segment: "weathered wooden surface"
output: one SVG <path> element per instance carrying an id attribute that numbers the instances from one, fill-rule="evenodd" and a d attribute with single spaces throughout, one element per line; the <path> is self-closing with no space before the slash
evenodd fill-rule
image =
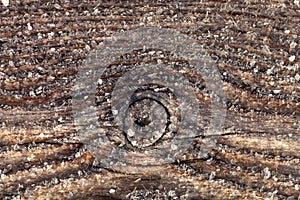
<path id="1" fill-rule="evenodd" d="M 178 3 L 161 1 L 157 2 L 119 2 L 73 1 L 12 1 L 8 7 L 0 7 L 0 187 L 0 199 L 22 198 L 26 199 L 168 199 L 300 199 L 300 194 L 300 69 L 300 8 L 299 1 L 211 1 L 195 2 L 191 1 Z M 215 139 L 216 143 L 204 156 L 199 156 L 204 139 L 200 137 L 195 138 L 187 155 L 174 163 L 157 167 L 151 170 L 133 174 L 120 173 L 102 167 L 92 153 L 88 151 L 77 137 L 72 113 L 71 90 L 75 82 L 78 69 L 91 50 L 95 49 L 102 41 L 118 32 L 135 29 L 139 27 L 156 27 L 173 28 L 197 40 L 216 61 L 223 80 L 227 99 L 227 113 L 223 133 Z M 135 58 L 130 62 L 130 57 L 115 63 L 116 66 L 147 62 L 147 58 Z M 207 103 L 201 94 L 205 92 L 200 90 L 199 103 Z M 172 61 L 172 58 L 164 57 L 163 62 Z"/>

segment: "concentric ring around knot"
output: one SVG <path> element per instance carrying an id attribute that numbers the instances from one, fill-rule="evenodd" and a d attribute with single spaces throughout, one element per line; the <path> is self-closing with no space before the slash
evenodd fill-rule
<path id="1" fill-rule="evenodd" d="M 191 73 L 205 81 L 206 88 L 212 92 L 214 96 L 224 100 L 225 96 L 220 86 L 222 83 L 217 70 L 201 47 L 192 39 L 173 30 L 152 28 L 143 28 L 138 30 L 121 33 L 110 40 L 105 41 L 98 51 L 92 54 L 78 74 L 77 84 L 73 87 L 73 106 L 75 123 L 78 128 L 79 137 L 89 150 L 98 160 L 101 165 L 107 168 L 128 173 L 137 173 L 159 165 L 169 164 L 179 159 L 189 149 L 194 138 L 200 135 L 218 134 L 224 121 L 225 115 L 225 108 L 219 105 L 219 101 L 213 101 L 209 108 L 212 114 L 208 121 L 201 114 L 208 109 L 200 107 L 195 92 L 195 82 L 190 80 L 186 74 Z M 95 106 L 95 101 L 98 79 L 105 73 L 103 80 L 107 78 L 107 70 L 112 60 L 129 52 L 145 49 L 162 49 L 189 61 L 189 72 L 177 70 L 173 65 L 165 64 L 148 64 L 136 65 L 129 70 L 121 73 L 117 72 L 114 77 L 121 74 L 112 85 L 105 85 L 104 88 L 112 88 L 108 95 L 105 91 L 99 99 L 99 105 Z M 112 113 L 104 116 L 99 116 L 99 110 L 103 113 Z"/>

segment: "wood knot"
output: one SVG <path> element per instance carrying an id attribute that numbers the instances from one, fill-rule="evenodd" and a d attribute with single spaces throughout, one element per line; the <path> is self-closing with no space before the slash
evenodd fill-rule
<path id="1" fill-rule="evenodd" d="M 114 170 L 129 172 L 138 172 L 143 169 L 175 162 L 190 148 L 193 140 L 199 136 L 203 136 L 220 133 L 226 108 L 222 105 L 225 100 L 225 96 L 220 86 L 222 83 L 218 71 L 196 41 L 172 30 L 164 29 L 148 28 L 129 32 L 118 35 L 112 40 L 107 41 L 95 54 L 91 55 L 89 60 L 79 73 L 74 90 L 73 106 L 75 113 L 75 121 L 78 126 L 80 137 L 92 153 L 99 159 L 101 164 Z"/>

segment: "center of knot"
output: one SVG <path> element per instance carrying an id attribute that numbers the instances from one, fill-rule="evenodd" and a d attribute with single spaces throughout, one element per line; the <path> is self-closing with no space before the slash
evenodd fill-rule
<path id="1" fill-rule="evenodd" d="M 166 108 L 159 102 L 153 99 L 148 98 L 144 98 L 136 101 L 130 104 L 125 120 L 125 128 L 126 136 L 131 145 L 135 147 L 142 148 L 147 147 L 152 145 L 162 137 L 168 125 L 168 116 Z"/>

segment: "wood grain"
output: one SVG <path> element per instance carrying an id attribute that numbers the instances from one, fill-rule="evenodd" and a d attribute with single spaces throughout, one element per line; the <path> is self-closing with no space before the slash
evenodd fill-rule
<path id="1" fill-rule="evenodd" d="M 111 2 L 89 1 L 43 1 L 28 0 L 24 1 L 11 1 L 8 7 L 0 6 L 0 199 L 291 199 L 300 199 L 300 18 L 300 6 L 298 1 L 271 0 L 267 1 L 250 0 L 246 1 L 149 1 Z M 206 137 L 195 137 L 186 152 L 178 161 L 155 167 L 140 173 L 122 173 L 103 166 L 97 158 L 78 137 L 72 109 L 72 89 L 76 82 L 78 71 L 91 51 L 96 49 L 105 40 L 122 31 L 133 30 L 140 27 L 157 27 L 174 29 L 196 40 L 209 54 L 215 62 L 221 76 L 226 97 L 226 118 L 221 134 L 212 138 L 214 143 L 211 147 Z M 144 56 L 139 56 L 137 52 L 131 52 L 130 56 L 125 56 L 114 61 L 106 77 L 119 78 L 122 74 L 113 71 L 135 64 L 142 64 L 154 62 L 159 58 L 164 63 L 187 64 L 185 60 L 175 58 L 167 52 L 156 53 L 150 57 L 147 51 Z M 197 94 L 199 106 L 206 106 L 211 101 L 205 97 L 205 90 L 200 88 Z M 99 97 L 113 89 L 108 81 L 106 86 L 96 92 Z M 199 77 L 187 72 L 185 75 L 192 81 L 199 81 Z M 99 114 L 111 115 L 107 110 L 99 110 Z M 102 107 L 107 106 L 99 100 L 98 106 Z M 203 149 L 206 144 L 210 148 Z"/>

